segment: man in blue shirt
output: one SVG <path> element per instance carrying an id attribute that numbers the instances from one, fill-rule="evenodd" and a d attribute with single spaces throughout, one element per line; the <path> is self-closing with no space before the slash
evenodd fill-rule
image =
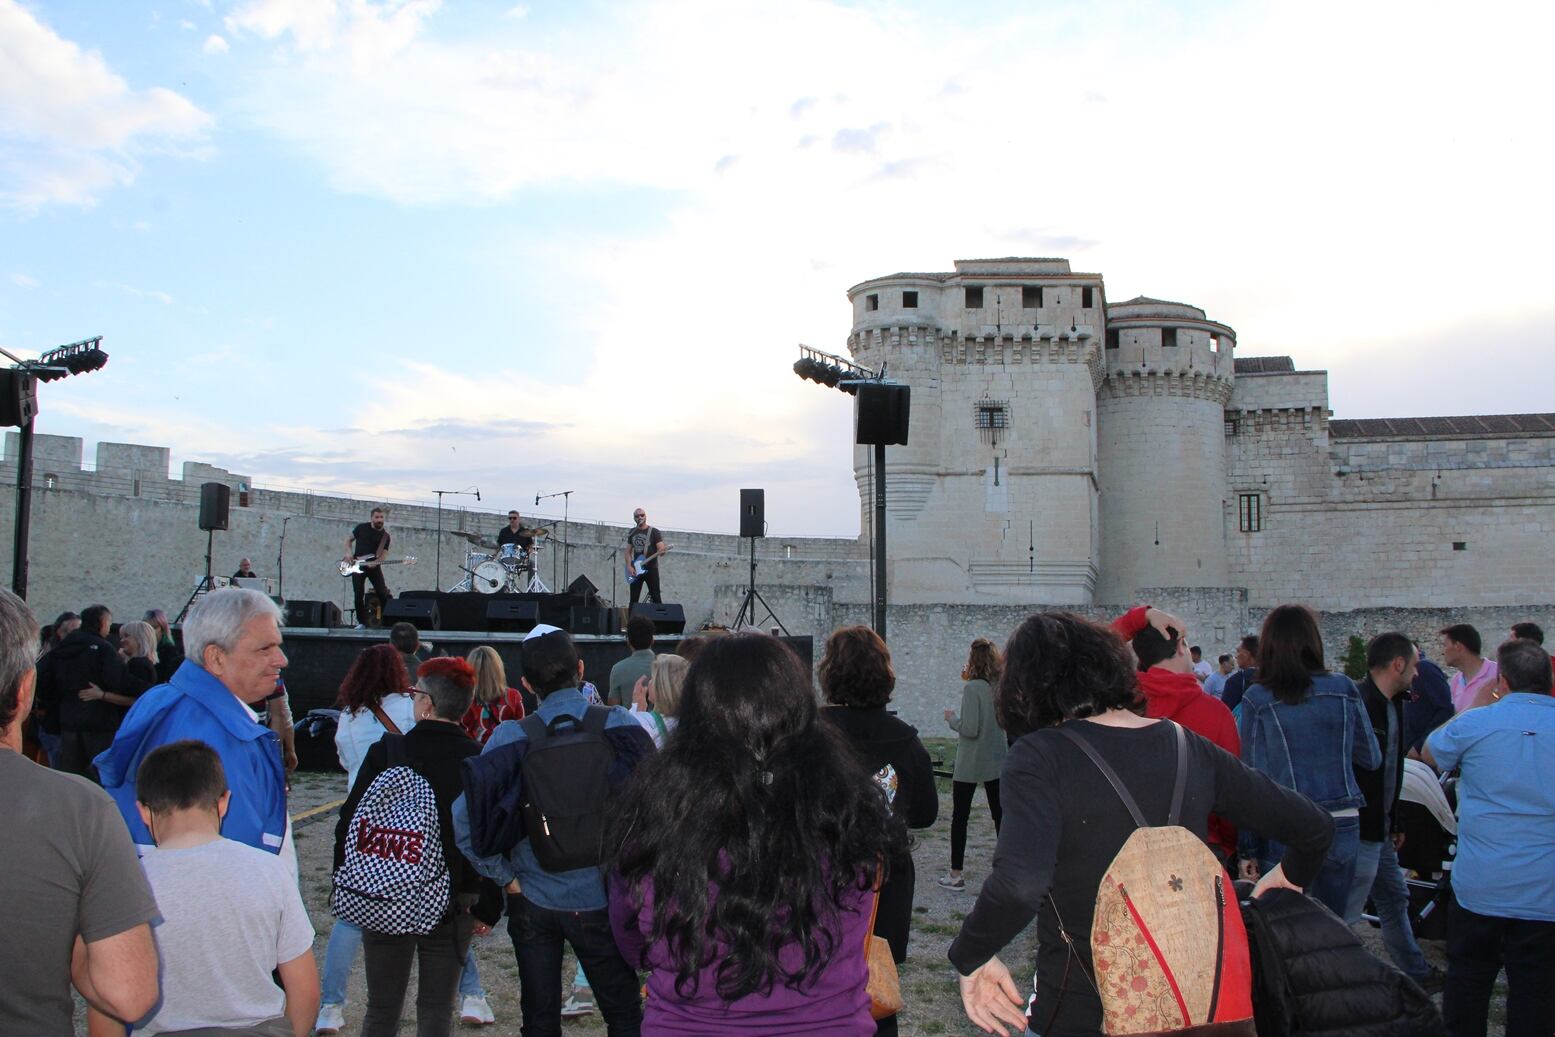
<path id="1" fill-rule="evenodd" d="M 485 830 L 506 808 L 524 801 L 522 766 L 530 743 L 521 721 L 506 721 L 495 728 L 480 757 L 464 763 L 465 794 L 455 801 L 452 813 L 456 844 L 482 874 L 507 888 L 508 927 L 519 967 L 522 1026 L 525 1037 L 558 1037 L 561 1033 L 561 972 L 564 941 L 570 944 L 588 979 L 611 1034 L 637 1034 L 642 1011 L 636 974 L 617 949 L 608 919 L 608 901 L 602 872 L 598 864 L 559 872 L 547 870 L 539 861 L 529 839 L 523 835 L 504 852 L 483 855 L 476 847 L 490 850 L 491 834 Z M 557 628 L 541 626 L 532 631 L 523 643 L 523 686 L 541 698 L 536 715 L 548 728 L 564 717 L 581 725 L 590 704 L 579 687 L 584 669 L 570 636 Z M 606 780 L 612 794 L 620 788 L 640 760 L 655 750 L 650 737 L 625 708 L 609 706 L 603 734 L 614 755 Z"/>
<path id="2" fill-rule="evenodd" d="M 1458 769 L 1459 848 L 1453 871 L 1453 899 L 1448 925 L 1448 971 L 1443 1003 L 1444 1018 L 1455 1037 L 1477 1037 L 1486 1033 L 1489 998 L 1497 974 L 1504 965 L 1508 984 L 1506 1037 L 1548 1037 L 1555 1029 L 1555 872 L 1555 701 L 1549 656 L 1532 640 L 1518 639 L 1503 643 L 1498 652 L 1499 680 L 1488 706 L 1463 712 L 1427 737 L 1425 756 L 1438 769 Z"/>

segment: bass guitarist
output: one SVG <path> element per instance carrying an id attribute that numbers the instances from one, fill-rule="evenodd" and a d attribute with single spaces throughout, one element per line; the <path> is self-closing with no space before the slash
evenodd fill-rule
<path id="1" fill-rule="evenodd" d="M 374 508 L 370 514 L 370 522 L 357 524 L 345 543 L 346 553 L 343 560 L 348 564 L 361 559 L 363 571 L 351 573 L 358 626 L 367 626 L 369 617 L 364 596 L 366 581 L 371 580 L 381 608 L 386 607 L 391 596 L 383 571 L 383 563 L 386 559 L 392 536 L 385 526 L 385 514 L 382 508 Z"/>
<path id="2" fill-rule="evenodd" d="M 644 584 L 648 588 L 649 601 L 656 604 L 661 602 L 658 566 L 658 557 L 671 548 L 659 530 L 648 524 L 645 510 L 639 507 L 634 512 L 635 525 L 627 531 L 625 538 L 624 555 L 630 589 L 630 600 L 632 604 L 638 603 Z M 643 570 L 640 576 L 635 574 L 639 564 Z"/>

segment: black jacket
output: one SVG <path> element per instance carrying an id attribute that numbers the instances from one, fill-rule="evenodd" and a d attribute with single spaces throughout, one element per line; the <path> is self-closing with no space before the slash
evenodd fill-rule
<path id="1" fill-rule="evenodd" d="M 1374 769 L 1354 768 L 1357 785 L 1367 801 L 1360 809 L 1360 840 L 1370 842 L 1379 842 L 1391 836 L 1395 828 L 1393 822 L 1395 808 L 1403 783 L 1404 759 L 1404 702 L 1406 694 L 1398 694 L 1390 701 L 1380 691 L 1369 676 L 1357 684 L 1379 746 L 1383 751 L 1382 765 Z M 1387 712 L 1390 708 L 1394 711 L 1394 724 L 1399 736 L 1399 744 L 1394 758 L 1388 759 Z M 1391 766 L 1394 771 L 1394 793 L 1391 801 L 1383 803 L 1384 769 Z"/>
<path id="2" fill-rule="evenodd" d="M 1313 899 L 1286 889 L 1272 889 L 1256 900 L 1243 900 L 1242 907 L 1253 962 L 1255 1019 L 1258 1037 L 1447 1037 L 1441 1014 L 1426 993 L 1402 972 L 1371 954 L 1335 915 Z"/>
<path id="3" fill-rule="evenodd" d="M 83 629 L 76 629 L 38 662 L 37 701 L 41 710 L 40 721 L 44 730 L 54 733 L 66 731 L 112 732 L 117 730 L 125 714 L 125 709 L 102 700 L 86 702 L 79 699 L 76 693 L 93 683 L 104 691 L 119 694 L 125 693 L 125 663 L 115 647 L 105 639 Z"/>
<path id="4" fill-rule="evenodd" d="M 891 798 L 894 814 L 909 828 L 927 828 L 935 822 L 940 804 L 930 758 L 915 729 L 883 709 L 859 709 L 843 706 L 826 706 L 820 715 L 836 727 L 853 746 L 867 772 L 879 776 L 888 766 L 894 774 L 895 788 Z M 890 860 L 887 879 L 881 889 L 874 933 L 890 942 L 894 958 L 900 963 L 906 959 L 915 887 L 915 872 L 910 850 Z"/>
<path id="5" fill-rule="evenodd" d="M 452 803 L 464 791 L 460 773 L 460 764 L 465 758 L 480 755 L 481 747 L 463 731 L 458 723 L 421 721 L 404 736 L 407 761 L 431 786 L 436 800 L 443 852 L 450 871 L 453 898 L 456 902 L 471 906 L 471 913 L 486 924 L 493 924 L 501 917 L 502 893 L 495 884 L 481 877 L 456 846 L 451 815 Z M 369 748 L 360 767 L 356 781 L 340 811 L 335 836 L 334 869 L 338 870 L 344 861 L 345 843 L 356 807 L 372 782 L 386 767 L 388 757 L 385 743 L 381 740 Z"/>

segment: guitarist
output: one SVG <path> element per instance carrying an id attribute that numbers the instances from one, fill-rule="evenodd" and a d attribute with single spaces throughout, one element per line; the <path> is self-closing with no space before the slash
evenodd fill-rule
<path id="1" fill-rule="evenodd" d="M 645 510 L 639 507 L 634 513 L 635 525 L 626 532 L 624 552 L 626 565 L 630 567 L 637 559 L 645 559 L 646 570 L 642 578 L 630 582 L 630 602 L 636 604 L 646 583 L 650 603 L 661 603 L 658 567 L 658 556 L 671 548 L 657 528 L 648 525 Z"/>
<path id="2" fill-rule="evenodd" d="M 357 524 L 345 543 L 346 553 L 344 560 L 348 564 L 359 559 L 366 559 L 363 572 L 351 574 L 358 626 L 366 626 L 369 617 L 364 596 L 366 581 L 371 580 L 381 607 L 386 606 L 391 597 L 383 571 L 382 563 L 387 556 L 391 535 L 385 526 L 385 514 L 382 508 L 374 508 L 370 514 L 370 522 Z"/>

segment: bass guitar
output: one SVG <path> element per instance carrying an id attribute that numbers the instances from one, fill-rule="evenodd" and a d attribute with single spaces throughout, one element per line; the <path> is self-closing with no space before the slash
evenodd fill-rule
<path id="1" fill-rule="evenodd" d="M 647 564 L 670 549 L 670 545 L 662 544 L 653 553 L 636 555 L 632 561 L 624 564 L 625 579 L 628 586 L 635 584 L 643 578 L 647 570 Z"/>
<path id="2" fill-rule="evenodd" d="M 358 558 L 349 563 L 344 561 L 338 563 L 339 574 L 343 577 L 364 572 L 369 569 L 385 565 L 403 564 L 409 566 L 414 566 L 418 560 L 414 557 L 408 556 L 402 559 L 394 559 L 379 561 L 370 557 Z"/>

